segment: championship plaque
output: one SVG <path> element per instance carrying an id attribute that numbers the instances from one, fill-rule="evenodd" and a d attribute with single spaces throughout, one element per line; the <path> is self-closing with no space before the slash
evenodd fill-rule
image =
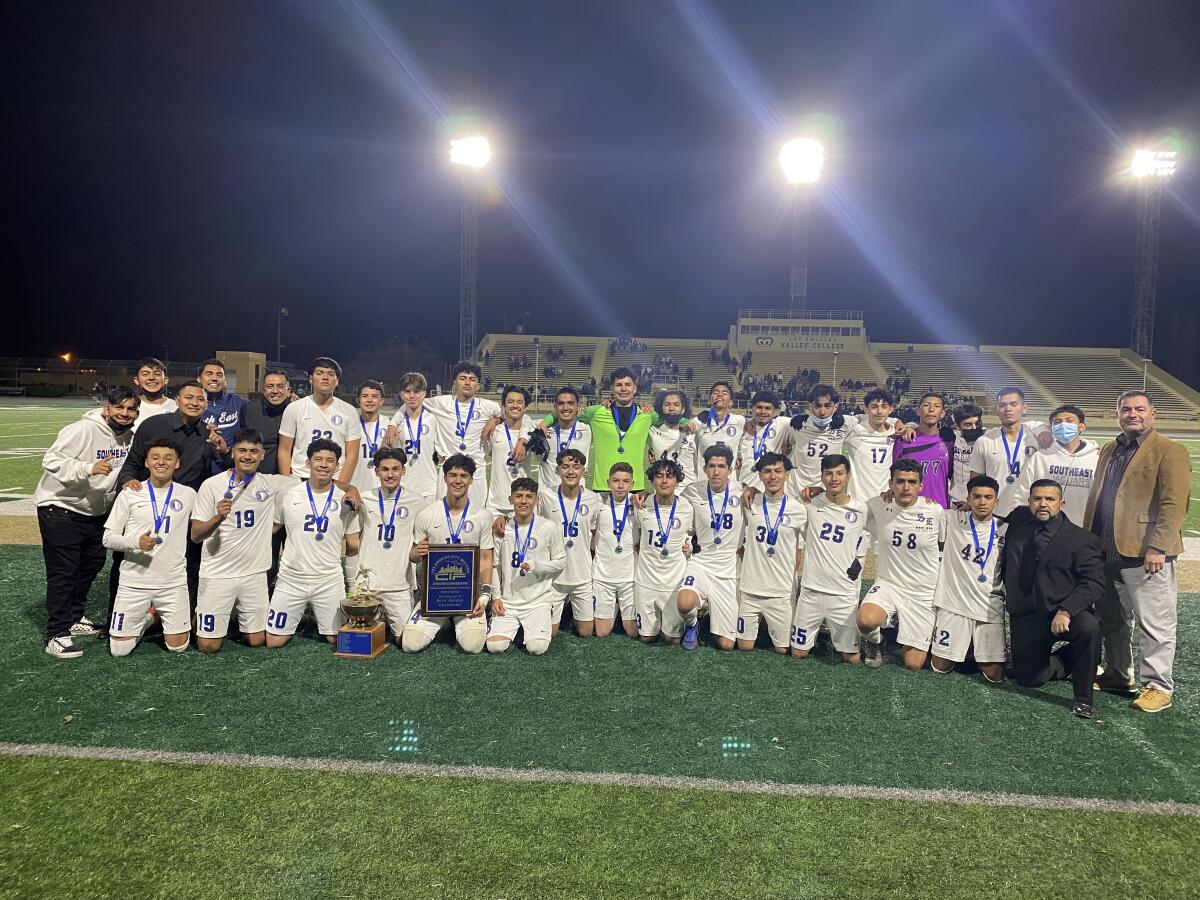
<path id="1" fill-rule="evenodd" d="M 421 615 L 430 617 L 466 615 L 473 611 L 478 593 L 479 548 L 475 546 L 449 545 L 431 545 L 425 562 L 421 603 Z"/>

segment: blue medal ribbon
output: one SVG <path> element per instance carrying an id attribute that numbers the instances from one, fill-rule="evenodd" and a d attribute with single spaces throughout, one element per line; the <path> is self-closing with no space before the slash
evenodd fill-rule
<path id="1" fill-rule="evenodd" d="M 1007 483 L 1012 483 L 1017 475 L 1020 473 L 1020 462 L 1019 453 L 1024 434 L 1024 428 L 1023 426 L 1010 453 L 1007 437 L 1001 429 L 1001 435 L 1009 473 L 1006 479 Z"/>
<path id="2" fill-rule="evenodd" d="M 514 524 L 515 546 L 521 546 L 521 548 L 516 554 L 516 565 L 513 567 L 519 569 L 519 573 L 522 577 L 526 575 L 526 571 L 522 568 L 528 551 L 532 535 L 532 531 L 536 520 L 536 513 L 531 518 L 523 546 L 521 543 L 519 531 L 519 526 L 514 515 Z"/>
<path id="3" fill-rule="evenodd" d="M 978 577 L 979 582 L 986 582 L 987 578 L 985 573 L 987 562 L 990 557 L 993 547 L 997 531 L 996 520 L 992 517 L 989 537 L 987 549 L 979 563 L 981 573 Z M 977 552 L 977 558 L 983 550 L 976 528 L 974 514 L 970 513 L 970 519 L 971 529 L 975 547 Z"/>
<path id="4" fill-rule="evenodd" d="M 577 420 L 574 420 L 570 431 L 565 442 L 561 439 L 561 430 L 557 420 L 555 426 L 557 451 L 559 454 L 565 449 L 569 449 L 576 433 Z"/>
<path id="5" fill-rule="evenodd" d="M 766 529 L 767 555 L 774 555 L 779 530 L 785 513 L 787 496 L 781 498 L 779 513 L 773 526 L 768 513 L 767 496 L 763 493 L 762 508 L 764 523 Z"/>
<path id="6" fill-rule="evenodd" d="M 677 507 L 678 497 L 673 497 L 672 504 L 669 515 L 667 528 L 664 532 L 660 514 L 660 508 L 657 499 L 657 495 L 655 495 L 654 502 L 654 507 L 658 529 L 658 533 L 662 541 L 662 547 L 660 555 L 665 557 L 669 555 L 669 551 L 666 545 L 674 526 L 674 515 Z"/>
<path id="7" fill-rule="evenodd" d="M 766 450 L 768 441 L 771 436 L 771 423 L 768 423 L 751 435 L 753 455 L 754 460 L 757 461 L 763 454 Z M 762 440 L 758 441 L 758 435 L 761 431 L 762 436 Z"/>
<path id="8" fill-rule="evenodd" d="M 518 473 L 518 470 L 514 458 L 515 451 L 512 438 L 511 432 L 506 420 L 503 424 L 506 436 L 509 452 L 506 462 L 511 475 L 515 478 Z"/>
<path id="9" fill-rule="evenodd" d="M 443 497 L 443 506 L 447 525 L 449 533 L 449 544 L 461 544 L 460 535 L 466 523 L 469 510 L 470 501 L 468 499 L 465 505 L 456 530 L 451 520 L 448 501 Z"/>
<path id="10" fill-rule="evenodd" d="M 368 437 L 365 422 L 360 416 L 360 427 L 367 445 L 368 451 L 368 468 L 375 468 L 374 456 L 377 451 L 379 442 L 380 420 L 378 417 L 375 421 L 375 432 L 373 441 Z"/>
<path id="11" fill-rule="evenodd" d="M 384 540 L 382 546 L 386 549 L 390 549 L 392 545 L 391 538 L 394 534 L 394 523 L 398 502 L 401 496 L 402 488 L 398 487 L 393 498 L 390 516 L 386 516 L 385 512 L 382 489 L 376 493 L 380 512 L 381 520 L 385 520 L 384 525 Z"/>
<path id="12" fill-rule="evenodd" d="M 455 398 L 456 428 L 456 434 L 460 439 L 460 450 L 466 450 L 466 436 L 467 430 L 473 417 L 475 405 L 475 399 L 473 398 L 470 403 L 465 422 L 462 420 L 459 402 Z"/>
<path id="13" fill-rule="evenodd" d="M 159 513 L 153 484 L 147 481 L 147 486 L 151 503 L 155 537 L 155 543 L 159 545 L 163 544 L 163 539 L 159 534 L 161 527 L 169 515 L 170 505 L 174 485 L 173 481 L 169 486 L 163 504 L 161 516 Z"/>
<path id="14" fill-rule="evenodd" d="M 572 529 L 575 529 L 578 516 L 581 508 L 582 496 L 583 492 L 581 487 L 575 499 L 575 505 L 573 513 L 568 524 L 566 509 L 561 487 L 559 487 L 557 491 L 560 508 L 562 515 L 562 520 L 565 543 L 566 547 L 572 547 L 574 542 L 571 536 Z"/>
<path id="15" fill-rule="evenodd" d="M 224 494 L 224 499 L 231 500 L 234 498 L 234 486 L 238 479 L 236 471 L 232 471 L 230 476 L 226 492 Z M 240 481 L 240 490 L 244 490 L 247 485 L 252 481 L 256 473 L 252 473 Z"/>
<path id="16" fill-rule="evenodd" d="M 718 422 L 718 417 L 715 408 L 710 408 L 707 425 L 710 432 L 715 424 L 718 430 L 724 428 L 730 420 L 731 412 L 727 412 L 725 419 L 721 422 Z"/>
<path id="17" fill-rule="evenodd" d="M 613 533 L 616 539 L 616 543 L 615 552 L 619 553 L 623 552 L 621 541 L 623 533 L 627 524 L 629 514 L 630 502 L 628 496 L 624 500 L 623 514 L 618 525 L 617 518 L 615 514 L 615 505 L 610 494 L 609 500 L 610 504 L 610 514 L 613 526 Z"/>
<path id="18" fill-rule="evenodd" d="M 310 482 L 305 482 L 306 489 L 314 521 L 315 537 L 318 542 L 324 540 L 324 531 L 327 527 L 328 513 L 332 502 L 335 486 L 331 483 L 321 515 L 317 515 L 315 500 Z"/>
<path id="19" fill-rule="evenodd" d="M 422 431 L 424 410 L 422 405 L 422 409 L 418 419 L 418 423 L 415 437 L 414 437 L 410 419 L 406 411 L 403 416 L 409 438 L 408 442 L 412 448 L 411 457 L 419 456 L 421 451 L 421 437 Z"/>
<path id="20" fill-rule="evenodd" d="M 712 492 L 710 486 L 706 485 L 707 499 L 710 512 L 715 544 L 719 544 L 723 541 L 720 536 L 721 524 L 728 507 L 729 501 L 729 488 L 727 483 L 725 488 L 722 509 L 719 515 L 715 511 Z"/>

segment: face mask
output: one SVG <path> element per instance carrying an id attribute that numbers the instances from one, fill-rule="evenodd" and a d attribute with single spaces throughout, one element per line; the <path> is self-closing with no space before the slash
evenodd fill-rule
<path id="1" fill-rule="evenodd" d="M 114 417 L 105 417 L 106 422 L 114 434 L 121 434 L 131 429 L 132 427 L 132 423 L 128 424 L 119 423 Z"/>
<path id="2" fill-rule="evenodd" d="M 811 420 L 817 427 L 822 428 L 828 427 L 832 423 L 833 419 L 832 416 L 823 418 L 814 416 L 810 416 Z"/>
<path id="3" fill-rule="evenodd" d="M 665 422 L 671 425 L 677 425 L 683 417 L 681 413 L 664 413 L 660 416 Z"/>
<path id="4" fill-rule="evenodd" d="M 965 440 L 972 443 L 978 440 L 984 433 L 984 428 L 976 428 L 974 429 L 968 429 L 961 432 Z"/>
<path id="5" fill-rule="evenodd" d="M 1060 422 L 1052 426 L 1052 433 L 1056 441 L 1064 446 L 1070 444 L 1078 435 L 1080 431 L 1078 424 L 1068 422 Z"/>
<path id="6" fill-rule="evenodd" d="M 152 392 L 144 390 L 140 390 L 142 395 L 146 400 L 156 400 L 163 396 L 165 388 Z"/>

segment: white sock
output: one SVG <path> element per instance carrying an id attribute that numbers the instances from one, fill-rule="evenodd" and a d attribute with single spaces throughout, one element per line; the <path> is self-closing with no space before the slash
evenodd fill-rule
<path id="1" fill-rule="evenodd" d="M 869 633 L 862 635 L 862 639 L 867 642 L 874 644 L 881 644 L 881 634 L 880 629 L 877 627 Z"/>
<path id="2" fill-rule="evenodd" d="M 690 627 L 696 624 L 698 620 L 698 609 L 694 608 L 681 614 L 684 622 L 687 627 Z"/>

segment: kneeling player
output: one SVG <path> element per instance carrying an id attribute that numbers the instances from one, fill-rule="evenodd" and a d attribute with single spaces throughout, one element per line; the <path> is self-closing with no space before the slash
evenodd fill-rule
<path id="1" fill-rule="evenodd" d="M 1003 682 L 1006 657 L 1003 599 L 991 593 L 998 561 L 1003 555 L 1006 526 L 993 515 L 999 496 L 999 482 L 985 475 L 976 475 L 966 485 L 968 510 L 948 513 L 946 549 L 934 598 L 935 614 L 932 667 L 937 672 L 946 673 L 965 660 L 969 648 L 989 683 Z"/>
<path id="2" fill-rule="evenodd" d="M 634 592 L 638 633 L 643 643 L 653 643 L 661 634 L 667 644 L 678 644 L 682 638 L 685 627 L 675 600 L 676 590 L 685 573 L 693 523 L 692 505 L 676 496 L 676 489 L 683 476 L 682 468 L 675 461 L 659 459 L 648 467 L 647 477 L 653 484 L 653 492 L 635 516 L 639 533 L 645 539 L 639 539 Z"/>
<path id="3" fill-rule="evenodd" d="M 638 635 L 635 614 L 634 591 L 636 554 L 634 550 L 638 543 L 635 506 L 629 495 L 633 485 L 633 469 L 629 463 L 620 462 L 612 464 L 607 481 L 609 493 L 606 505 L 602 499 L 600 517 L 593 535 L 592 589 L 594 604 L 594 634 L 599 637 L 609 636 L 619 613 L 626 636 L 637 639 Z"/>
<path id="4" fill-rule="evenodd" d="M 541 492 L 538 512 L 541 518 L 559 525 L 566 550 L 566 566 L 554 581 L 555 602 L 552 612 L 552 634 L 556 637 L 564 603 L 570 602 L 573 621 L 580 637 L 593 635 L 595 601 L 591 584 L 593 534 L 599 517 L 600 503 L 598 495 L 585 489 L 582 485 L 587 460 L 580 450 L 567 448 L 559 452 L 556 462 L 560 485 L 551 492 Z"/>
<path id="5" fill-rule="evenodd" d="M 892 502 L 873 495 L 867 502 L 868 512 L 866 530 L 873 536 L 877 563 L 877 580 L 867 593 L 858 611 L 857 626 L 863 638 L 865 665 L 877 669 L 882 663 L 879 629 L 894 618 L 898 624 L 897 641 L 902 647 L 904 665 L 911 670 L 921 670 L 928 656 L 934 622 L 933 597 L 939 574 L 941 546 L 945 539 L 945 510 L 937 503 L 919 494 L 922 488 L 922 465 L 913 459 L 900 459 L 891 465 L 889 486 Z"/>
<path id="6" fill-rule="evenodd" d="M 349 558 L 358 554 L 360 525 L 356 511 L 344 501 L 345 493 L 332 482 L 341 456 L 341 447 L 328 438 L 310 442 L 306 452 L 310 479 L 291 488 L 278 500 L 275 510 L 275 530 L 286 529 L 287 538 L 282 555 L 279 574 L 268 611 L 265 644 L 270 649 L 284 646 L 294 634 L 306 609 L 312 609 L 320 633 L 330 643 L 335 643 L 337 629 L 346 619 L 340 607 L 346 596 L 341 554 L 344 539 Z"/>
<path id="7" fill-rule="evenodd" d="M 171 480 L 180 465 L 181 449 L 174 441 L 162 437 L 148 443 L 145 464 L 150 476 L 140 489 L 119 491 L 106 523 L 102 540 L 106 548 L 125 553 L 120 572 L 121 577 L 109 625 L 110 653 L 123 658 L 131 653 L 153 619 L 149 611 L 153 604 L 161 617 L 166 646 L 170 651 L 183 652 L 187 648 L 190 635 L 189 598 L 187 590 L 185 554 L 188 530 L 187 525 L 196 497 L 195 490 Z"/>
<path id="8" fill-rule="evenodd" d="M 753 497 L 746 515 L 742 545 L 741 587 L 737 624 L 737 645 L 740 650 L 752 650 L 758 637 L 760 620 L 765 620 L 775 652 L 785 655 L 788 651 L 796 570 L 799 563 L 808 511 L 796 497 L 785 494 L 792 464 L 786 455 L 768 451 L 761 455 L 754 466 L 762 486 L 762 493 Z"/>
<path id="9" fill-rule="evenodd" d="M 491 601 L 491 620 L 488 627 L 487 648 L 490 653 L 503 653 L 515 640 L 519 631 L 523 632 L 525 649 L 532 655 L 542 655 L 548 650 L 552 637 L 552 613 L 556 600 L 555 576 L 559 575 L 567 564 L 567 552 L 560 527 L 549 518 L 537 516 L 538 484 L 530 478 L 520 477 L 513 481 L 509 498 L 514 511 L 506 527 L 504 536 L 495 542 L 501 565 L 494 568 L 493 589 L 496 596 Z"/>

